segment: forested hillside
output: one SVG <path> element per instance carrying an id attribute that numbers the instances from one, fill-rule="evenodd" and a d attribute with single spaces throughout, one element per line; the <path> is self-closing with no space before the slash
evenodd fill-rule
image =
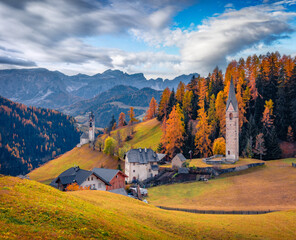
<path id="1" fill-rule="evenodd" d="M 262 158 L 266 160 L 280 158 L 281 154 L 279 143 L 283 141 L 295 142 L 296 122 L 296 59 L 289 56 L 282 56 L 277 52 L 258 56 L 254 55 L 244 59 L 230 62 L 224 74 L 217 68 L 205 78 L 192 78 L 191 82 L 186 85 L 181 81 L 176 92 L 166 88 L 163 93 L 159 104 L 157 116 L 162 122 L 163 135 L 158 149 L 171 155 L 181 151 L 188 157 L 191 149 L 198 158 L 218 153 L 213 150 L 216 141 L 225 145 L 225 116 L 226 104 L 231 77 L 236 89 L 236 96 L 239 109 L 240 155 L 251 157 Z"/>
<path id="2" fill-rule="evenodd" d="M 12 175 L 25 174 L 31 170 L 39 166 L 50 159 L 71 149 L 79 142 L 79 133 L 74 124 L 75 122 L 74 118 L 68 116 L 56 111 L 42 108 L 28 107 L 22 104 L 16 103 L 0 96 L 0 173 Z"/>

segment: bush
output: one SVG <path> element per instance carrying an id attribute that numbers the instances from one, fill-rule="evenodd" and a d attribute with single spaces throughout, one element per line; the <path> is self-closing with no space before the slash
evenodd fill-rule
<path id="1" fill-rule="evenodd" d="M 225 139 L 222 137 L 215 139 L 214 143 L 213 144 L 213 148 L 212 150 L 214 155 L 225 155 L 226 149 Z"/>

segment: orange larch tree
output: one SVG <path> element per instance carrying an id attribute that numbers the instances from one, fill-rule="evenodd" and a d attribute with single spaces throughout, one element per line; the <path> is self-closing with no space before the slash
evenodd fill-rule
<path id="1" fill-rule="evenodd" d="M 161 120 L 162 120 L 164 116 L 167 116 L 167 110 L 168 106 L 171 93 L 170 89 L 168 88 L 166 88 L 163 92 L 161 98 L 158 109 L 158 119 Z"/>
<path id="2" fill-rule="evenodd" d="M 166 122 L 165 141 L 165 146 L 167 154 L 172 157 L 177 151 L 181 151 L 181 149 L 184 143 L 184 136 L 185 130 L 184 123 L 182 119 L 181 110 L 179 106 L 179 104 L 178 104 L 174 106 L 169 116 L 169 118 Z"/>
<path id="3" fill-rule="evenodd" d="M 262 120 L 261 120 L 265 129 L 267 133 L 270 133 L 273 126 L 274 118 L 273 113 L 273 109 L 274 105 L 272 100 L 270 99 L 269 101 L 265 101 L 265 111 L 264 109 Z"/>
<path id="4" fill-rule="evenodd" d="M 125 119 L 125 115 L 122 111 L 119 116 L 118 123 L 118 127 L 121 127 L 125 125 L 126 123 Z"/>
<path id="5" fill-rule="evenodd" d="M 207 157 L 211 154 L 211 141 L 209 138 L 211 132 L 211 128 L 208 123 L 208 118 L 204 108 L 200 108 L 198 111 L 198 123 L 196 126 L 195 144 L 196 148 L 196 152 L 201 154 L 202 156 Z"/>
<path id="6" fill-rule="evenodd" d="M 225 117 L 226 111 L 226 104 L 225 104 L 223 91 L 220 91 L 217 96 L 215 104 L 216 114 L 217 119 L 218 119 L 220 130 L 220 136 L 221 136 L 225 137 L 226 131 L 226 121 Z"/>
<path id="7" fill-rule="evenodd" d="M 135 118 L 134 108 L 132 107 L 131 106 L 129 111 L 128 111 L 130 119 L 129 124 L 129 125 L 133 125 L 133 123 L 140 121 Z"/>
<path id="8" fill-rule="evenodd" d="M 182 82 L 180 82 L 177 89 L 176 94 L 176 99 L 181 105 L 183 102 L 183 98 L 185 94 L 185 84 Z"/>
<path id="9" fill-rule="evenodd" d="M 155 117 L 156 117 L 157 113 L 157 102 L 153 96 L 152 99 L 151 99 L 149 107 L 144 118 L 144 120 L 149 120 Z"/>

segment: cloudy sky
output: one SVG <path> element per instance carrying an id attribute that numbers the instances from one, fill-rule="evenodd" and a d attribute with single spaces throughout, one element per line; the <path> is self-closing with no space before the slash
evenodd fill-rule
<path id="1" fill-rule="evenodd" d="M 220 1 L 202 0 L 128 0 L 0 0 L 0 69 L 42 67 L 52 70 L 58 70 L 70 75 L 81 73 L 92 75 L 110 69 L 118 69 L 130 73 L 143 72 L 147 78 L 163 77 L 170 78 L 183 74 L 195 72 L 205 75 L 217 65 L 224 70 L 228 61 L 253 54 L 265 54 L 269 51 L 278 51 L 282 54 L 296 55 L 296 0 L 273 1 L 269 0 Z"/>

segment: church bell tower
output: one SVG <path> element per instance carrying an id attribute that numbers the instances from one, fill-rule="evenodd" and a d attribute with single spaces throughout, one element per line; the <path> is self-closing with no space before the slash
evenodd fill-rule
<path id="1" fill-rule="evenodd" d="M 94 142 L 95 138 L 95 120 L 93 112 L 92 111 L 89 115 L 89 140 L 90 142 Z"/>
<path id="2" fill-rule="evenodd" d="M 239 112 L 237 100 L 236 98 L 234 86 L 232 78 L 231 79 L 230 85 L 226 107 L 226 159 L 233 160 L 238 160 L 239 158 Z"/>

